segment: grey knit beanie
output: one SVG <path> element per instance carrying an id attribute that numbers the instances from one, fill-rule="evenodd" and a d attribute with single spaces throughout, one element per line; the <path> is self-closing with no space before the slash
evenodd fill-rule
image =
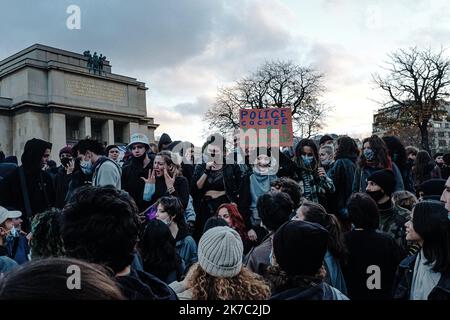
<path id="1" fill-rule="evenodd" d="M 198 258 L 200 266 L 209 274 L 216 277 L 234 277 L 241 271 L 243 254 L 243 243 L 238 233 L 230 227 L 220 226 L 208 230 L 200 239 L 198 250 Z"/>

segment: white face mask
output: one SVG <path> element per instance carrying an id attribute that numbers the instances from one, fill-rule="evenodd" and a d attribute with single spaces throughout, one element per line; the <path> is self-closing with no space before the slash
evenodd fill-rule
<path id="1" fill-rule="evenodd" d="M 164 220 L 159 220 L 161 221 L 167 225 L 168 226 L 170 226 L 172 222 L 173 221 L 169 218 Z"/>

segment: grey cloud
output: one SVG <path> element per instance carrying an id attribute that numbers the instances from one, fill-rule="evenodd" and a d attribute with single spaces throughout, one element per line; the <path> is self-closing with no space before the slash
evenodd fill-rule
<path id="1" fill-rule="evenodd" d="M 186 102 L 178 104 L 172 108 L 174 111 L 184 116 L 202 116 L 214 103 L 214 99 L 209 97 L 202 96 L 196 98 L 196 101 L 192 102 Z"/>

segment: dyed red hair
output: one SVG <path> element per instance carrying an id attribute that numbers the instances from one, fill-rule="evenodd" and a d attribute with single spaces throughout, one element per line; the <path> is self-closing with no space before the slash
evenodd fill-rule
<path id="1" fill-rule="evenodd" d="M 240 235 L 243 241 L 244 240 L 248 238 L 244 221 L 236 205 L 232 203 L 225 203 L 221 205 L 220 205 L 217 210 L 216 212 L 216 216 L 218 216 L 219 212 L 222 208 L 226 208 L 230 216 L 231 222 L 231 227 L 237 231 Z"/>

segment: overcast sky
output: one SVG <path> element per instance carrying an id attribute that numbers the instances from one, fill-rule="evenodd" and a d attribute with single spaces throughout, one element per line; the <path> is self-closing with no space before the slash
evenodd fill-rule
<path id="1" fill-rule="evenodd" d="M 334 110 L 327 119 L 325 132 L 355 135 L 365 135 L 371 132 L 372 112 L 379 107 L 373 100 L 380 100 L 380 93 L 371 82 L 371 74 L 379 70 L 388 53 L 399 48 L 414 46 L 437 48 L 450 46 L 450 2 L 443 0 L 369 0 L 365 1 L 337 0 L 306 1 L 296 0 L 116 0 L 19 0 L 11 1 L 0 0 L 0 40 L 0 60 L 35 43 L 39 43 L 81 53 L 87 49 L 107 55 L 114 73 L 130 76 L 146 83 L 148 112 L 160 126 L 155 134 L 169 133 L 174 140 L 190 140 L 197 144 L 202 142 L 202 135 L 207 126 L 202 121 L 203 114 L 213 103 L 218 88 L 230 84 L 253 71 L 265 61 L 275 59 L 290 60 L 299 65 L 311 65 L 325 74 L 327 91 L 323 98 Z M 66 27 L 67 7 L 73 3 L 81 8 L 81 30 L 70 30 Z"/>

